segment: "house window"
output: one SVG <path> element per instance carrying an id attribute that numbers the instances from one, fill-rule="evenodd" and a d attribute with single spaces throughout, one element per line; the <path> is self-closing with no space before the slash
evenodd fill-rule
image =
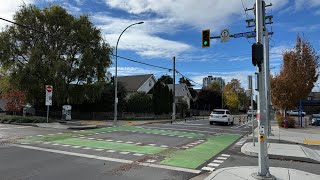
<path id="1" fill-rule="evenodd" d="M 310 96 L 306 99 L 311 100 L 312 100 L 312 96 L 311 98 Z"/>
<path id="2" fill-rule="evenodd" d="M 149 81 L 149 87 L 153 86 L 152 85 L 152 81 L 150 79 Z"/>

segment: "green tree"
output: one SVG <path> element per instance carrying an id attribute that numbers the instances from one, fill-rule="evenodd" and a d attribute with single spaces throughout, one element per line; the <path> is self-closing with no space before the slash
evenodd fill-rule
<path id="1" fill-rule="evenodd" d="M 224 88 L 224 92 L 223 92 L 226 105 L 228 106 L 230 110 L 234 112 L 235 111 L 240 109 L 240 107 L 245 107 L 245 104 L 249 104 L 247 102 L 246 94 L 244 90 L 241 86 L 240 80 L 236 79 L 232 79 Z"/>
<path id="2" fill-rule="evenodd" d="M 154 113 L 157 114 L 161 114 L 165 113 L 167 114 L 172 111 L 173 95 L 172 91 L 169 91 L 169 89 L 167 85 L 162 81 L 158 80 L 156 84 L 154 86 L 152 92 L 153 95 L 152 98 Z"/>
<path id="3" fill-rule="evenodd" d="M 44 88 L 47 83 L 54 86 L 54 102 L 60 105 L 66 103 L 80 103 L 86 101 L 92 102 L 101 96 L 104 84 L 106 69 L 111 63 L 111 55 L 112 49 L 102 38 L 101 31 L 95 27 L 90 21 L 88 15 L 82 15 L 78 17 L 74 17 L 63 8 L 59 6 L 53 6 L 48 8 L 40 9 L 32 5 L 27 6 L 25 4 L 14 16 L 15 22 L 43 32 L 41 33 L 21 26 L 13 25 L 7 27 L 4 31 L 0 33 L 0 65 L 3 66 L 10 77 L 11 83 L 20 89 L 25 91 L 27 100 L 36 104 L 43 104 Z"/>
<path id="4" fill-rule="evenodd" d="M 182 118 L 183 117 L 184 117 L 185 114 L 188 108 L 188 104 L 185 100 L 181 99 L 179 99 L 177 105 L 177 112 L 179 112 Z"/>
<path id="5" fill-rule="evenodd" d="M 221 108 L 222 99 L 221 94 L 221 92 L 219 92 L 213 89 L 207 88 L 205 89 L 201 89 L 199 93 L 198 94 L 197 99 L 195 103 L 195 106 L 200 110 L 210 110 L 218 108 Z"/>
<path id="6" fill-rule="evenodd" d="M 213 81 L 209 86 L 208 88 L 212 89 L 216 91 L 221 92 L 222 91 L 221 86 L 217 81 Z"/>
<path id="7" fill-rule="evenodd" d="M 129 112 L 144 113 L 148 113 L 153 111 L 152 104 L 152 98 L 147 94 L 143 92 L 139 92 L 131 96 L 128 100 L 126 105 L 128 113 Z"/>
<path id="8" fill-rule="evenodd" d="M 162 76 L 157 80 L 165 84 L 173 84 L 173 78 L 171 76 L 167 75 L 164 75 Z"/>

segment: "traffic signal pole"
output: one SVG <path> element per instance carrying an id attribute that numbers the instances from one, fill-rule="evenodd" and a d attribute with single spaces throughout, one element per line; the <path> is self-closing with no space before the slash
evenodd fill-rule
<path id="1" fill-rule="evenodd" d="M 172 121 L 173 123 L 176 119 L 176 107 L 175 92 L 175 81 L 176 67 L 175 69 L 176 65 L 176 61 L 174 56 L 173 58 L 173 102 L 172 111 L 173 109 L 172 117 Z"/>
<path id="2" fill-rule="evenodd" d="M 267 124 L 268 116 L 268 92 L 267 79 L 270 78 L 265 75 L 267 75 L 268 67 L 266 59 L 266 54 L 265 52 L 263 60 L 259 67 L 259 95 L 260 113 L 259 126 L 258 124 L 259 130 L 259 139 L 258 137 L 259 150 L 258 161 L 259 165 L 258 169 L 258 173 L 252 175 L 258 179 L 275 179 L 269 172 L 268 152 L 267 145 L 267 134 L 268 128 Z M 256 36 L 256 40 L 257 44 L 263 44 L 263 35 L 264 26 L 263 22 L 264 22 L 263 8 L 264 4 L 262 0 L 256 0 Z M 266 30 L 266 37 L 268 40 L 268 34 Z"/>

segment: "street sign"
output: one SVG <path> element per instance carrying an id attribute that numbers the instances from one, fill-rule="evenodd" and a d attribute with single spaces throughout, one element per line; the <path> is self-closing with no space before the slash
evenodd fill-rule
<path id="1" fill-rule="evenodd" d="M 230 37 L 230 33 L 228 29 L 223 29 L 220 34 L 220 35 L 221 42 L 228 42 Z"/>
<path id="2" fill-rule="evenodd" d="M 53 90 L 53 86 L 49 85 L 47 85 L 45 86 L 46 92 L 46 98 L 45 105 L 48 106 L 52 106 L 52 98 Z"/>
<path id="3" fill-rule="evenodd" d="M 249 31 L 251 32 L 247 32 L 235 34 L 234 35 L 233 34 L 234 38 L 247 37 L 256 36 L 256 32 L 254 31 Z"/>

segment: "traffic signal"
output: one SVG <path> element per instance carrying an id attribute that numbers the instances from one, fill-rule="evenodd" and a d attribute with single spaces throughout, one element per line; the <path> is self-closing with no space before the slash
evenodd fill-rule
<path id="1" fill-rule="evenodd" d="M 206 29 L 208 30 L 203 30 L 202 33 L 202 47 L 205 48 L 210 47 L 210 29 Z"/>
<path id="2" fill-rule="evenodd" d="M 259 43 L 254 43 L 252 46 L 252 63 L 255 67 L 256 65 L 260 66 L 263 61 L 263 45 Z"/>

